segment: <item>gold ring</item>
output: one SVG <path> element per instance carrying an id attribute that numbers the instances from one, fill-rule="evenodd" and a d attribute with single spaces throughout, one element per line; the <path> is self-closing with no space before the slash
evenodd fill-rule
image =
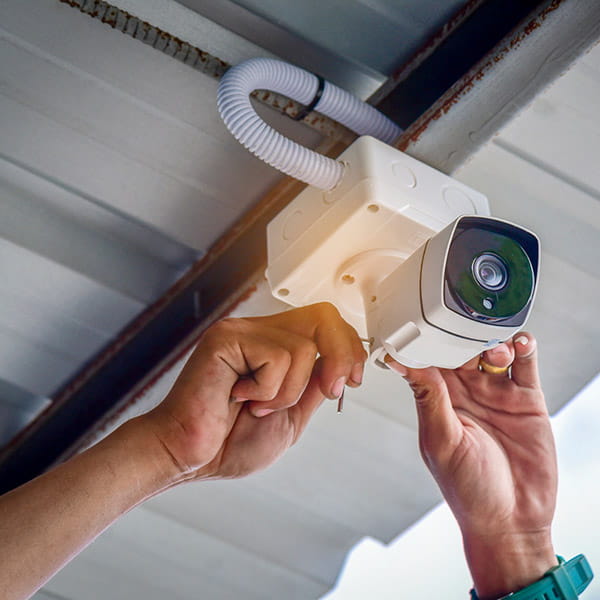
<path id="1" fill-rule="evenodd" d="M 488 373 L 493 374 L 502 375 L 507 373 L 511 365 L 504 367 L 498 367 L 487 363 L 483 358 L 479 358 L 479 365 L 481 369 Z"/>

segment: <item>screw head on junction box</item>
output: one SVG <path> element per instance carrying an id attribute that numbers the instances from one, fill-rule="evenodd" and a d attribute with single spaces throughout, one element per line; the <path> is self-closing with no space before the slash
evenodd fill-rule
<path id="1" fill-rule="evenodd" d="M 356 140 L 338 159 L 345 164 L 343 179 L 329 192 L 308 186 L 267 226 L 268 264 L 266 275 L 274 296 L 296 307 L 323 301 L 332 302 L 362 337 L 371 339 L 371 355 L 378 364 L 386 352 L 407 366 L 419 367 L 431 365 L 453 368 L 518 331 L 530 311 L 536 286 L 539 251 L 537 237 L 521 228 L 490 217 L 487 198 L 479 192 L 378 140 L 365 136 Z M 511 305 L 517 285 L 524 288 Z M 456 240 L 470 236 L 465 248 Z M 448 278 L 450 266 L 454 269 L 452 280 Z"/>

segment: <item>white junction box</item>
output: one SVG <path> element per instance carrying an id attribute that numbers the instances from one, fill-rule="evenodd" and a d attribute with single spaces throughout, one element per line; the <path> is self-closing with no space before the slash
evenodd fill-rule
<path id="1" fill-rule="evenodd" d="M 333 190 L 325 191 L 309 186 L 267 225 L 268 263 L 266 274 L 274 296 L 294 306 L 300 306 L 325 301 L 333 303 L 348 322 L 355 327 L 361 337 L 368 337 L 364 305 L 373 300 L 378 284 L 430 238 L 458 217 L 464 215 L 489 215 L 488 201 L 484 195 L 396 149 L 371 137 L 365 136 L 356 140 L 338 159 L 346 165 L 343 178 Z"/>

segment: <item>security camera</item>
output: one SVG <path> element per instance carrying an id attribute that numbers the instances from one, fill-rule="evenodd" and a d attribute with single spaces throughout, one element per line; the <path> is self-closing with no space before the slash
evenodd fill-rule
<path id="1" fill-rule="evenodd" d="M 268 260 L 267 277 L 274 296 L 296 307 L 323 301 L 332 302 L 363 339 L 370 341 L 372 363 L 382 366 L 385 352 L 405 365 L 415 367 L 434 365 L 451 369 L 514 335 L 524 324 L 533 304 L 538 276 L 539 242 L 535 235 L 515 225 L 490 217 L 487 199 L 483 194 L 376 139 L 366 136 L 358 138 L 338 159 L 344 166 L 343 177 L 331 191 L 308 186 L 267 226 Z"/>
<path id="2" fill-rule="evenodd" d="M 539 254 L 539 240 L 533 233 L 505 221 L 488 217 L 466 216 L 457 219 L 429 240 L 381 282 L 368 300 L 366 308 L 367 328 L 373 339 L 373 359 L 381 364 L 385 353 L 408 367 L 420 368 L 432 365 L 447 368 L 456 368 L 477 354 L 509 338 L 523 326 L 532 307 L 537 285 Z"/>

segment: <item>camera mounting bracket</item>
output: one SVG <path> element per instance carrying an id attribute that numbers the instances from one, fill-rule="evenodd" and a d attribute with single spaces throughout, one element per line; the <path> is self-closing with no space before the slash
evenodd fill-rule
<path id="1" fill-rule="evenodd" d="M 363 337 L 367 337 L 365 306 L 379 283 L 430 238 L 460 215 L 489 215 L 488 201 L 484 195 L 396 149 L 371 137 L 364 136 L 357 139 L 339 158 L 345 167 L 343 178 L 334 189 L 327 191 L 308 186 L 282 211 L 270 223 L 267 228 L 268 260 L 266 276 L 275 297 L 295 307 L 325 301 L 333 303 L 344 317 Z"/>

